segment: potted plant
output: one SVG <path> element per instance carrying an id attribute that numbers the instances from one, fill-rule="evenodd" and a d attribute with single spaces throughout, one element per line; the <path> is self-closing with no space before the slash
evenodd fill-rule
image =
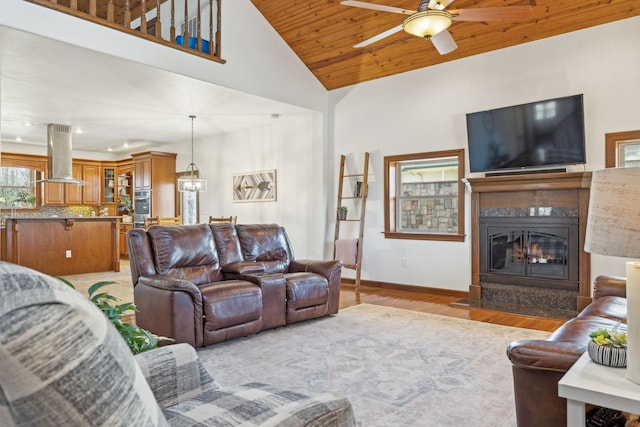
<path id="1" fill-rule="evenodd" d="M 618 331 L 619 323 L 610 331 L 603 328 L 600 328 L 590 333 L 590 339 L 588 345 L 588 354 L 593 361 L 599 364 L 615 367 L 626 367 L 626 361 L 627 335 L 624 331 Z"/>
<path id="2" fill-rule="evenodd" d="M 123 316 L 131 315 L 137 310 L 133 303 L 116 304 L 118 298 L 106 292 L 102 291 L 98 292 L 102 288 L 116 282 L 110 281 L 104 281 L 93 284 L 87 291 L 89 299 L 101 310 L 114 325 L 131 350 L 133 354 L 136 354 L 156 348 L 160 340 L 172 340 L 171 338 L 161 337 L 155 335 L 145 329 L 131 323 L 127 323 L 123 321 Z M 57 277 L 69 286 L 75 289 L 75 285 L 63 278 Z"/>
<path id="3" fill-rule="evenodd" d="M 132 203 L 130 195 L 126 193 L 122 193 L 118 195 L 117 203 L 118 209 L 121 211 L 125 211 L 128 215 L 130 212 L 132 207 Z"/>
<path id="4" fill-rule="evenodd" d="M 348 209 L 346 206 L 341 206 L 337 208 L 338 218 L 340 220 L 346 220 Z"/>
<path id="5" fill-rule="evenodd" d="M 17 192 L 13 205 L 17 207 L 21 207 L 22 203 L 26 203 L 30 205 L 32 205 L 35 203 L 36 199 L 33 195 L 28 192 L 24 190 L 21 190 Z"/>
<path id="6" fill-rule="evenodd" d="M 131 216 L 132 204 L 131 197 L 128 193 L 123 192 L 118 195 L 116 204 L 119 210 L 127 213 L 122 216 L 122 223 L 133 223 L 133 217 Z"/>

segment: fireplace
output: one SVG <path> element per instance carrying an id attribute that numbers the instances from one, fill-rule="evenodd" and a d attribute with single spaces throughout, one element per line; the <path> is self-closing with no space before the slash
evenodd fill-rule
<path id="1" fill-rule="evenodd" d="M 517 176 L 497 176 L 468 179 L 471 190 L 472 231 L 471 236 L 472 258 L 472 282 L 469 288 L 469 305 L 512 312 L 555 317 L 568 317 L 574 315 L 591 301 L 590 257 L 583 249 L 591 174 L 587 172 L 534 174 Z"/>
<path id="2" fill-rule="evenodd" d="M 578 245 L 579 237 L 578 218 L 570 217 L 549 217 L 527 216 L 523 217 L 501 216 L 480 216 L 480 282 L 507 283 L 528 286 L 567 289 L 577 291 L 579 283 L 579 249 Z"/>

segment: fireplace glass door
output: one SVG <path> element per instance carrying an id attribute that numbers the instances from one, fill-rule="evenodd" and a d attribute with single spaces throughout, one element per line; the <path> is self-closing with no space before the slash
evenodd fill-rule
<path id="1" fill-rule="evenodd" d="M 528 227 L 509 225 L 487 225 L 481 229 L 481 242 L 485 243 L 481 250 L 481 273 L 493 276 L 517 276 L 533 279 L 544 279 L 556 281 L 575 281 L 578 274 L 577 250 L 578 234 L 577 224 L 557 225 L 539 225 Z"/>

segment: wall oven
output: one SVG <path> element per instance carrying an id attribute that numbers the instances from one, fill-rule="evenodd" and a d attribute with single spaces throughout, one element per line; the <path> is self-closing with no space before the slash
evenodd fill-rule
<path id="1" fill-rule="evenodd" d="M 136 190 L 134 193 L 134 222 L 136 226 L 142 226 L 145 217 L 150 217 L 151 211 L 151 190 Z"/>

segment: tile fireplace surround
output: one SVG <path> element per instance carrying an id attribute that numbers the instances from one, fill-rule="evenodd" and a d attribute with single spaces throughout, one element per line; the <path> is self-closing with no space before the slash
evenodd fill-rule
<path id="1" fill-rule="evenodd" d="M 590 277 L 590 255 L 583 251 L 591 176 L 591 172 L 553 172 L 548 173 L 499 176 L 468 179 L 471 190 L 471 206 L 472 282 L 469 288 L 469 305 L 474 306 L 551 317 L 570 317 L 591 302 Z M 538 246 L 546 247 L 546 255 L 536 255 Z"/>

